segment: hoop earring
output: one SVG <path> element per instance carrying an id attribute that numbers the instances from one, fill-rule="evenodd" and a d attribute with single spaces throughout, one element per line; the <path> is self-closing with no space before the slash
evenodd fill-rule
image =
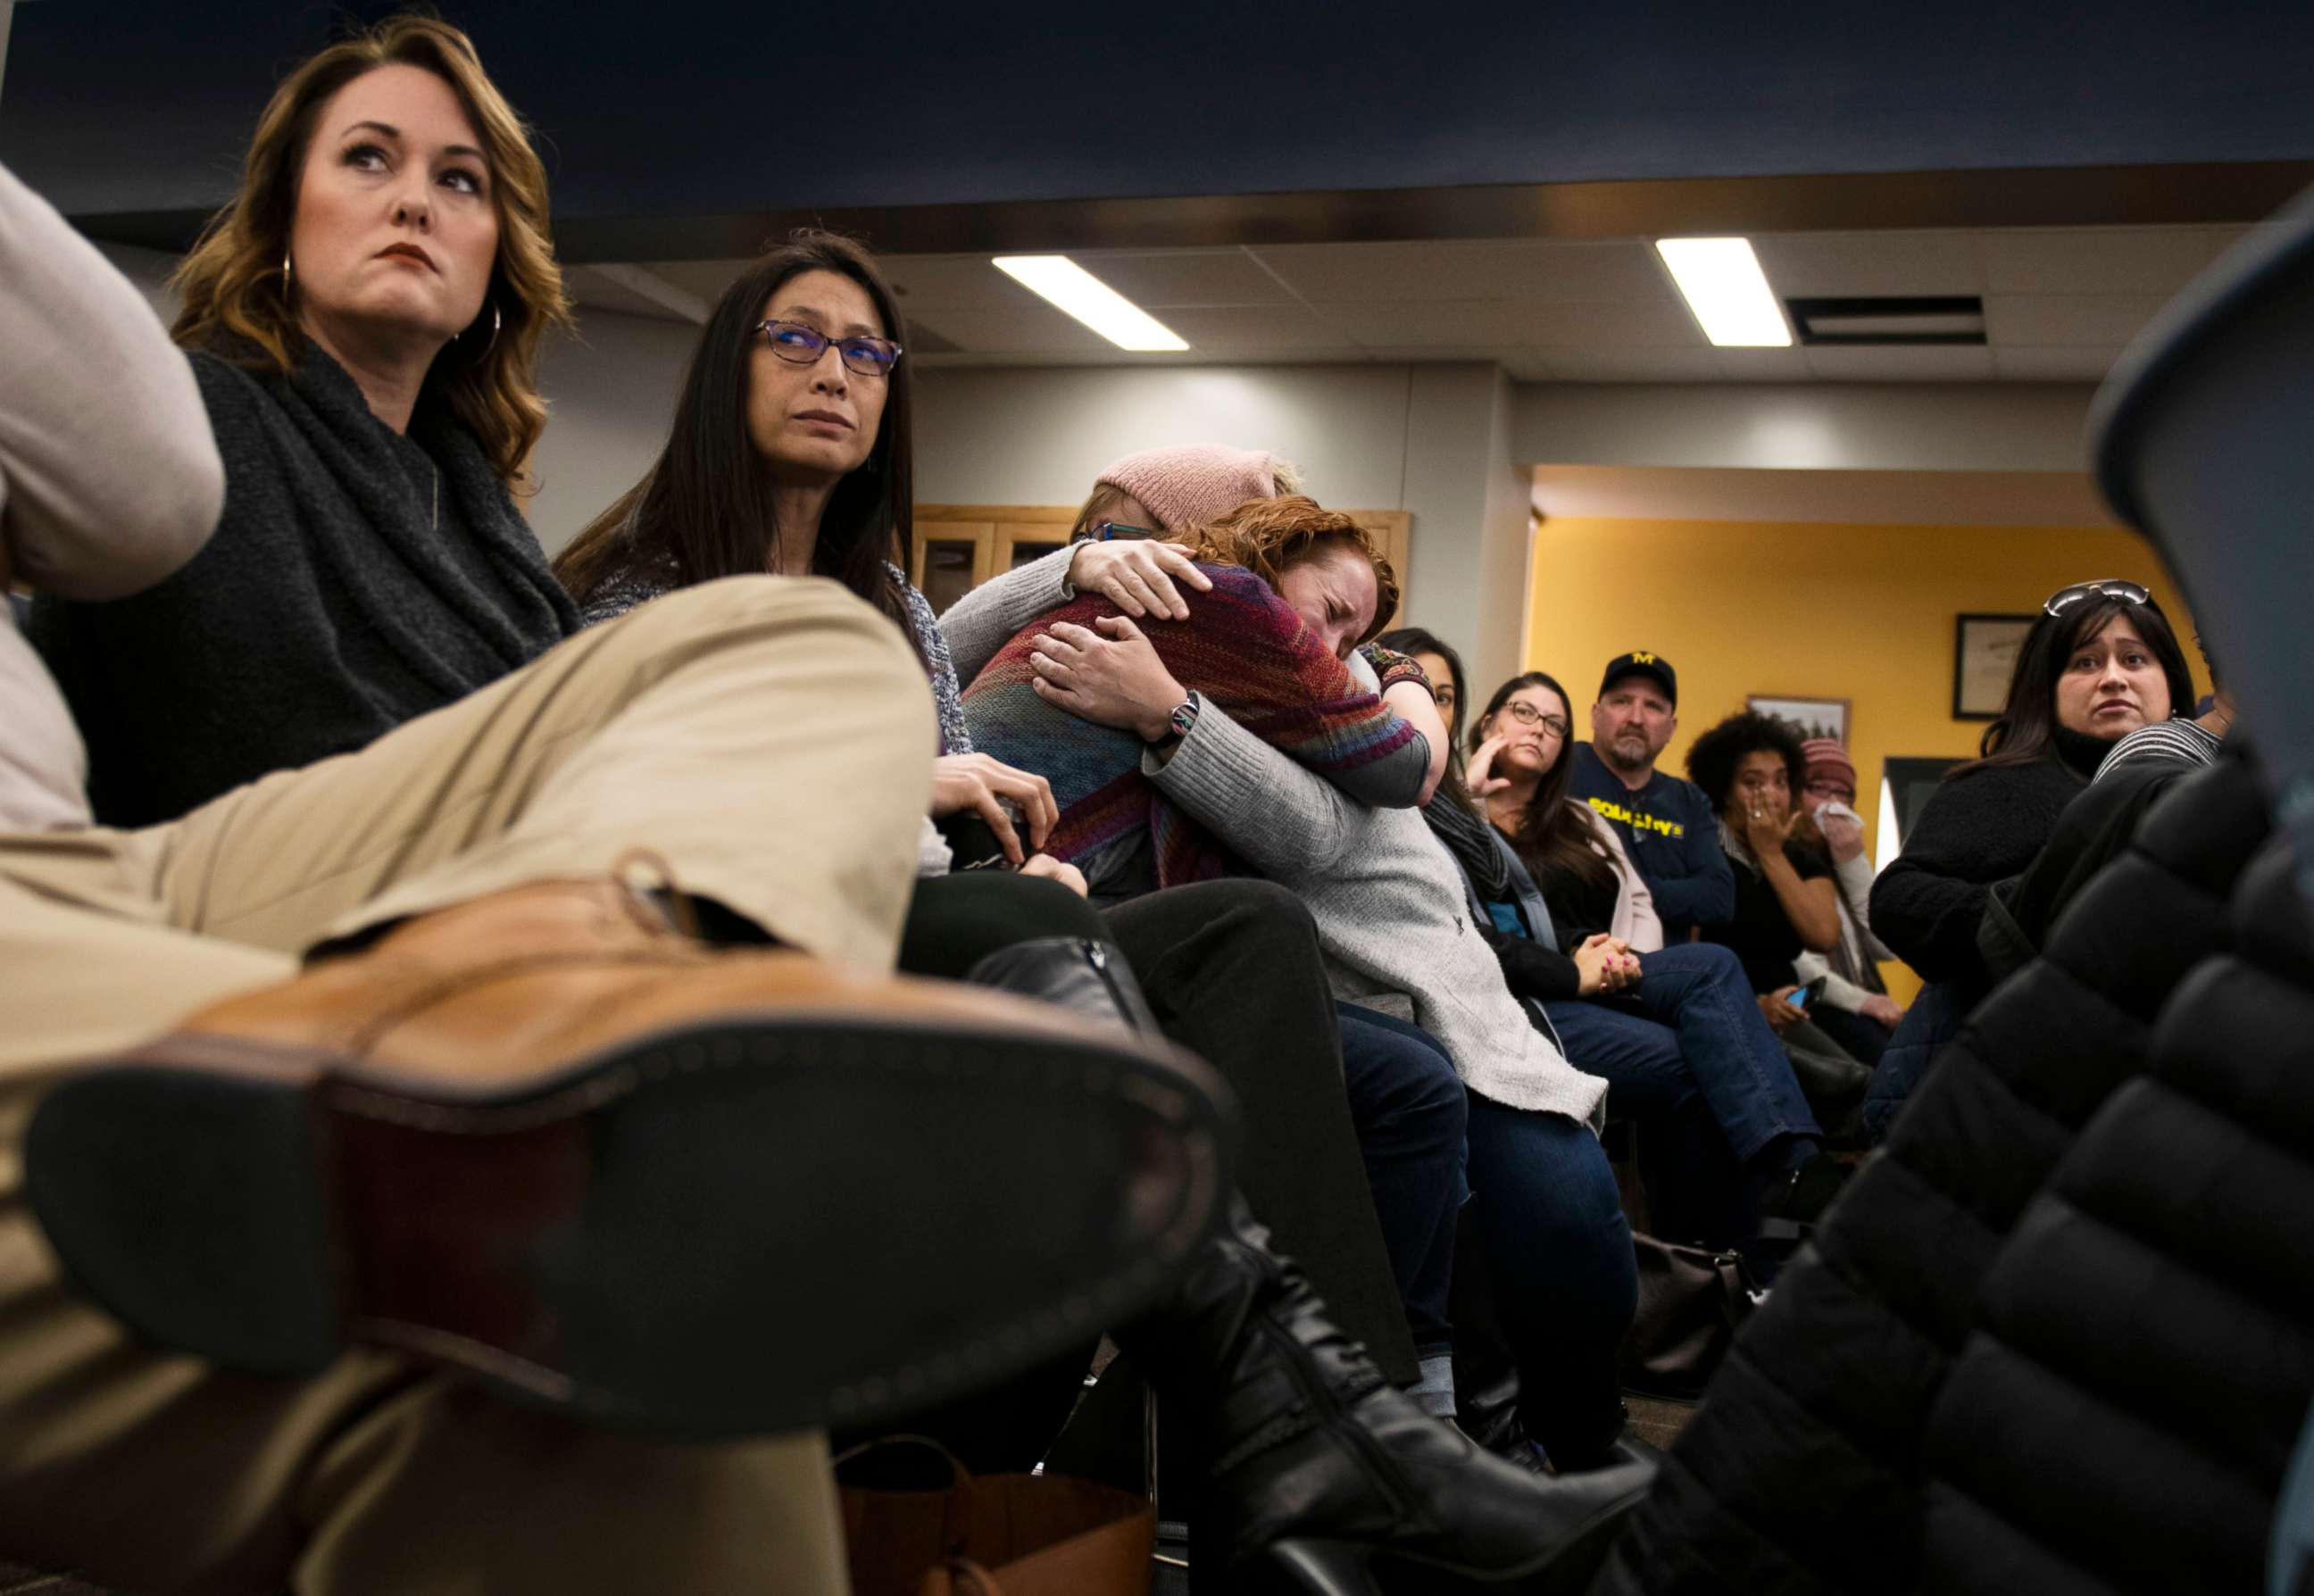
<path id="1" fill-rule="evenodd" d="M 474 354 L 473 360 L 477 363 L 487 357 L 494 345 L 501 328 L 502 317 L 499 307 L 494 302 L 491 307 L 492 320 L 490 335 L 482 348 Z"/>
<path id="2" fill-rule="evenodd" d="M 281 273 L 283 279 L 283 294 L 286 301 L 294 286 L 291 256 L 288 251 L 285 250 L 281 268 Z"/>

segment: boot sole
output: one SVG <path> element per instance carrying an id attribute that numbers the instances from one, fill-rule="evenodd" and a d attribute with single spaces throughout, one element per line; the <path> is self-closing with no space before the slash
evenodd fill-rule
<path id="1" fill-rule="evenodd" d="M 464 1098 L 325 1058 L 182 1036 L 60 1083 L 43 1098 L 25 1137 L 26 1195 L 68 1271 L 90 1295 L 148 1340 L 239 1371 L 310 1376 L 354 1343 L 400 1348 L 472 1371 L 509 1393 L 604 1424 L 702 1438 L 868 1424 L 976 1389 L 1082 1343 L 1152 1301 L 1216 1221 L 1231 1181 L 1219 1086 L 1117 1043 L 835 1018 L 727 1016 L 623 1044 L 517 1092 Z"/>

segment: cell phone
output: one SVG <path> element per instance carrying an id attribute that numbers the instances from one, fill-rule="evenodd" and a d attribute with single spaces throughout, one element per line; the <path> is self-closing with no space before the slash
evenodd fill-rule
<path id="1" fill-rule="evenodd" d="M 1813 1001 L 1821 997 L 1825 988 L 1827 976 L 1819 975 L 1788 995 L 1785 1001 L 1795 1009 L 1805 1010 Z"/>

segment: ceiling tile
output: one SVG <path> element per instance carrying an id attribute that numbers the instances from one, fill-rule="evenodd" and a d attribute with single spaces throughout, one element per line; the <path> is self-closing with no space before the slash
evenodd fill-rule
<path id="1" fill-rule="evenodd" d="M 2115 346 L 2124 344 L 2138 332 L 2167 300 L 2164 295 L 2068 294 L 2062 295 L 1988 295 L 1984 302 L 1989 338 L 1995 346 Z"/>
<path id="2" fill-rule="evenodd" d="M 2103 382 L 2121 350 L 2117 348 L 2070 348 L 2003 347 L 1993 349 L 1996 375 L 2003 380 L 2032 382 Z"/>
<path id="3" fill-rule="evenodd" d="M 652 262 L 648 269 L 673 285 L 712 304 L 752 261 L 751 258 L 700 261 Z"/>
<path id="4" fill-rule="evenodd" d="M 1232 249 L 1218 251 L 1188 250 L 1139 252 L 1082 252 L 1073 256 L 1084 269 L 1144 308 L 1158 310 L 1185 306 L 1241 306 L 1294 304 L 1294 295 L 1245 251 Z"/>
<path id="5" fill-rule="evenodd" d="M 1797 346 L 1782 348 L 1713 348 L 1712 355 L 1721 375 L 1731 380 L 1759 382 L 1806 382 L 1811 375 L 1803 351 Z"/>
<path id="6" fill-rule="evenodd" d="M 1062 313 L 1032 302 L 1026 309 L 946 309 L 930 312 L 918 319 L 963 350 L 970 353 L 1048 354 L 1108 352 L 1121 356 L 1126 353 Z"/>
<path id="7" fill-rule="evenodd" d="M 1223 354 L 1242 349 L 1337 348 L 1353 358 L 1361 357 L 1361 351 L 1338 329 L 1302 304 L 1287 304 L 1259 307 L 1179 308 L 1159 312 L 1159 319 L 1197 349 Z"/>
<path id="8" fill-rule="evenodd" d="M 1993 230 L 1977 234 L 1988 294 L 2172 294 L 2245 232 L 2234 227 L 2088 228 L 2055 230 Z"/>
<path id="9" fill-rule="evenodd" d="M 1692 320 L 1675 300 L 1651 303 L 1563 304 L 1532 301 L 1393 302 L 1328 304 L 1318 307 L 1352 341 L 1365 347 L 1535 347 L 1603 348 L 1700 346 L 1705 341 Z"/>
<path id="10" fill-rule="evenodd" d="M 1675 382 L 1722 380 L 1725 375 L 1711 348 L 1628 348 L 1617 350 L 1553 348 L 1515 351 L 1506 363 L 1514 375 L 1524 380 L 1570 382 Z"/>
<path id="11" fill-rule="evenodd" d="M 1947 346 L 1892 347 L 1808 346 L 1803 351 L 1809 375 L 1827 380 L 1859 382 L 1931 382 L 1990 381 L 1996 375 L 1991 350 L 1983 346 Z"/>
<path id="12" fill-rule="evenodd" d="M 1251 251 L 1303 297 L 1315 303 L 1472 300 L 1626 301 L 1672 297 L 1674 292 L 1647 244 L 1636 241 L 1574 243 L 1524 241 L 1443 241 L 1418 242 L 1288 245 L 1259 248 Z"/>
<path id="13" fill-rule="evenodd" d="M 1983 286 L 1972 235 L 1958 232 L 1888 231 L 1756 235 L 1753 242 L 1772 289 L 1778 296 L 1952 295 L 1978 294 Z"/>
<path id="14" fill-rule="evenodd" d="M 1498 345 L 1471 345 L 1463 346 L 1444 345 L 1420 346 L 1376 346 L 1358 350 L 1363 358 L 1389 363 L 1417 364 L 1487 364 L 1506 363 L 1521 352 L 1506 349 Z"/>
<path id="15" fill-rule="evenodd" d="M 919 309 L 1023 308 L 1041 303 L 1037 296 L 992 265 L 987 254 L 887 256 L 879 263 L 901 300 L 904 313 L 913 316 Z"/>
<path id="16" fill-rule="evenodd" d="M 691 319 L 667 305 L 605 276 L 588 266 L 577 266 L 565 269 L 565 285 L 575 303 L 583 307 L 665 321 L 691 324 Z"/>

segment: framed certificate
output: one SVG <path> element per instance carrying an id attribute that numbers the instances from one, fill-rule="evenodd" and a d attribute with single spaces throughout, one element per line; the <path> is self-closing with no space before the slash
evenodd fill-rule
<path id="1" fill-rule="evenodd" d="M 1952 714 L 1955 719 L 1991 720 L 1999 717 L 2005 704 L 2018 651 L 2036 616 L 2002 613 L 1964 613 L 1957 615 Z"/>

